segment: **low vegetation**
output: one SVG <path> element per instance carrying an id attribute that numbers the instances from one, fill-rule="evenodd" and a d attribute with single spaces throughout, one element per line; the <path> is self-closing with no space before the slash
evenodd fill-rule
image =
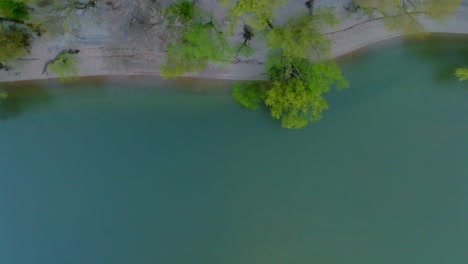
<path id="1" fill-rule="evenodd" d="M 456 69 L 455 73 L 456 77 L 458 77 L 460 81 L 464 81 L 468 80 L 468 68 L 459 68 L 457 69 Z"/>

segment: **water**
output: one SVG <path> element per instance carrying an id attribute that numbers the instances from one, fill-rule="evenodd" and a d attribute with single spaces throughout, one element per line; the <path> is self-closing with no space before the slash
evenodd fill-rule
<path id="1" fill-rule="evenodd" d="M 458 82 L 453 76 L 453 69 L 468 61 L 467 38 L 422 41 L 393 41 L 349 56 L 340 62 L 351 84 L 351 89 L 327 94 L 331 109 L 325 112 L 324 119 L 299 131 L 283 130 L 276 121 L 270 119 L 266 110 L 250 112 L 237 106 L 229 96 L 229 83 L 184 83 L 163 82 L 145 78 L 129 80 L 101 79 L 61 85 L 51 81 L 8 86 L 11 96 L 0 108 L 0 263 L 74 264 L 95 263 L 125 263 L 282 264 L 286 263 L 357 264 L 468 263 L 468 83 Z"/>

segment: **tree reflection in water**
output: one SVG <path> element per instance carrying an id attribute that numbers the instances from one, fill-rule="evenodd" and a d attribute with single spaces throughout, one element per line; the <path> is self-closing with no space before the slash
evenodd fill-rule
<path id="1" fill-rule="evenodd" d="M 407 56 L 412 57 L 418 60 L 421 60 L 421 63 L 435 65 L 433 76 L 433 80 L 438 82 L 455 81 L 457 80 L 454 74 L 456 69 L 467 65 L 468 57 L 468 45 L 465 44 L 468 42 L 468 37 L 464 35 L 451 34 L 431 34 L 427 39 L 405 38 L 405 44 L 409 48 L 405 49 Z"/>
<path id="2" fill-rule="evenodd" d="M 50 93 L 46 87 L 36 82 L 20 82 L 18 83 L 6 83 L 0 84 L 0 89 L 4 95 L 0 101 L 0 120 L 5 120 L 10 118 L 19 116 L 26 112 L 42 107 L 46 106 L 51 100 Z"/>

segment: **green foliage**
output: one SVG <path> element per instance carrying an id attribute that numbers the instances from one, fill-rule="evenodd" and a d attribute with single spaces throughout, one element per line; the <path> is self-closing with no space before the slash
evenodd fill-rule
<path id="1" fill-rule="evenodd" d="M 265 103 L 270 109 L 272 117 L 276 119 L 280 119 L 283 127 L 296 129 L 304 127 L 309 122 L 319 121 L 322 116 L 322 111 L 328 108 L 328 104 L 323 96 L 323 94 L 329 91 L 331 86 L 335 84 L 338 89 L 344 88 L 348 86 L 346 79 L 342 76 L 340 68 L 333 61 L 328 61 L 313 63 L 305 59 L 290 60 L 284 57 L 277 58 L 275 62 L 270 62 L 269 76 L 271 81 L 271 89 L 267 91 L 267 95 Z"/>
<path id="2" fill-rule="evenodd" d="M 319 96 L 317 97 L 307 90 L 304 82 L 299 79 L 289 79 L 285 81 L 278 80 L 273 82 L 272 89 L 267 92 L 267 98 L 264 103 L 270 108 L 271 116 L 276 119 L 280 119 L 283 127 L 293 129 L 298 129 L 306 126 L 309 121 L 316 121 L 320 119 L 320 114 L 323 109 L 327 109 L 328 107 L 324 98 Z"/>
<path id="3" fill-rule="evenodd" d="M 279 48 L 282 49 L 283 56 L 295 58 L 308 58 L 311 50 L 315 52 L 316 57 L 327 57 L 330 53 L 330 46 L 331 42 L 321 30 L 321 27 L 326 26 L 331 26 L 336 25 L 338 21 L 331 9 L 318 8 L 313 15 L 304 15 L 290 19 L 286 24 L 274 28 L 267 33 L 267 46 L 273 49 Z"/>
<path id="4" fill-rule="evenodd" d="M 233 54 L 233 49 L 226 40 L 225 36 L 219 29 L 219 27 L 213 19 L 208 17 L 194 6 L 193 2 L 186 1 L 182 1 L 171 5 L 166 9 L 166 13 L 177 16 L 173 21 L 183 22 L 183 27 L 175 27 L 170 22 L 168 29 L 170 33 L 171 37 L 167 45 L 167 49 L 165 61 L 160 66 L 160 72 L 163 77 L 176 77 L 188 72 L 198 72 L 204 69 L 211 63 L 222 65 L 227 64 L 229 55 Z"/>
<path id="5" fill-rule="evenodd" d="M 322 112 L 329 107 L 323 95 L 334 85 L 339 89 L 349 86 L 346 80 L 342 75 L 340 68 L 332 61 L 322 61 L 314 63 L 310 61 L 311 55 L 322 60 L 330 57 L 330 48 L 331 42 L 320 29 L 325 26 L 334 26 L 338 22 L 332 10 L 327 8 L 317 8 L 312 15 L 305 15 L 292 18 L 284 25 L 272 27 L 266 34 L 267 46 L 271 49 L 265 64 L 268 79 L 262 87 L 267 93 L 260 96 L 254 93 L 259 90 L 252 90 L 257 87 L 250 85 L 240 85 L 234 88 L 233 97 L 239 103 L 249 109 L 256 109 L 259 102 L 263 99 L 265 104 L 269 109 L 272 117 L 281 121 L 283 128 L 298 129 L 304 127 L 310 122 L 318 121 L 322 116 Z"/>
<path id="6" fill-rule="evenodd" d="M 464 81 L 468 80 L 468 68 L 457 68 L 455 72 L 455 76 L 459 78 L 460 81 Z"/>
<path id="7" fill-rule="evenodd" d="M 203 24 L 201 23 L 194 23 L 189 25 L 184 29 L 181 37 L 171 42 L 168 46 L 166 55 L 166 59 L 160 66 L 162 77 L 173 77 L 182 75 L 187 72 L 198 72 L 206 68 L 211 63 L 222 64 L 228 62 L 226 61 L 228 54 L 232 51 L 225 39 L 224 35 L 217 30 L 212 22 Z"/>
<path id="8" fill-rule="evenodd" d="M 259 105 L 266 97 L 266 81 L 252 81 L 247 83 L 243 82 L 236 82 L 234 85 L 232 95 L 235 101 L 244 107 L 251 110 L 257 110 Z"/>
<path id="9" fill-rule="evenodd" d="M 353 0 L 354 6 L 369 14 L 377 13 L 384 16 L 384 24 L 389 31 L 400 31 L 406 34 L 420 33 L 426 30 L 420 21 L 421 15 L 431 19 L 442 22 L 452 14 L 458 7 L 460 3 L 460 0 Z"/>
<path id="10" fill-rule="evenodd" d="M 25 20 L 29 18 L 29 12 L 27 8 L 25 3 L 21 1 L 7 0 L 0 0 L 0 16 L 7 17 L 5 18 L 18 19 Z"/>
<path id="11" fill-rule="evenodd" d="M 0 62 L 7 62 L 13 59 L 17 58 L 26 54 L 29 48 L 30 44 L 30 36 L 27 31 L 23 28 L 12 26 L 4 26 L 0 28 Z"/>
<path id="12" fill-rule="evenodd" d="M 48 67 L 49 70 L 57 75 L 61 81 L 66 81 L 74 79 L 79 73 L 78 66 L 77 68 L 78 60 L 74 54 L 66 53 L 62 53 L 57 56 L 54 60 L 54 61 L 49 64 Z"/>
<path id="13" fill-rule="evenodd" d="M 253 110 L 257 109 L 259 103 L 263 100 L 265 104 L 270 110 L 271 116 L 275 119 L 281 120 L 282 127 L 293 129 L 298 129 L 304 127 L 310 122 L 314 122 L 321 119 L 323 110 L 327 109 L 328 105 L 326 99 L 322 96 L 333 86 L 339 89 L 348 87 L 348 82 L 341 74 L 341 70 L 332 60 L 313 63 L 309 59 L 285 57 L 280 50 L 273 50 L 269 56 L 266 64 L 268 76 L 268 80 L 264 82 L 246 83 L 236 84 L 233 91 L 234 100 L 245 107 Z"/>
<path id="14" fill-rule="evenodd" d="M 175 23 L 176 19 L 177 20 L 184 24 L 193 20 L 195 16 L 195 12 L 196 10 L 192 1 L 184 0 L 179 0 L 181 1 L 174 2 L 165 9 L 164 12 L 167 17 L 170 21 L 170 23 Z"/>
<path id="15" fill-rule="evenodd" d="M 229 23 L 229 33 L 233 33 L 236 26 L 238 27 L 239 19 L 245 16 L 245 22 L 250 25 L 257 30 L 262 30 L 268 27 L 268 23 L 272 22 L 274 13 L 274 11 L 276 8 L 286 4 L 287 0 L 221 0 L 222 5 L 226 6 L 228 10 L 228 14 L 227 16 Z"/>

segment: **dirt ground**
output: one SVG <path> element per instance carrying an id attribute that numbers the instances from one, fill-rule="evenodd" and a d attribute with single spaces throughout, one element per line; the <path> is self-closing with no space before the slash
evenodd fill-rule
<path id="1" fill-rule="evenodd" d="M 164 51 L 167 34 L 164 29 L 164 22 L 158 11 L 172 1 L 168 0 L 98 0 L 95 8 L 84 12 L 81 10 L 70 13 L 67 20 L 55 25 L 57 29 L 45 36 L 35 40 L 30 54 L 10 64 L 13 68 L 9 71 L 0 71 L 0 82 L 53 78 L 53 75 L 41 74 L 44 63 L 52 58 L 63 49 L 79 49 L 80 76 L 125 75 L 159 75 L 158 65 L 164 58 Z M 332 55 L 336 57 L 373 43 L 400 35 L 398 32 L 388 32 L 384 27 L 381 20 L 368 21 L 370 17 L 360 12 L 350 14 L 343 8 L 350 0 L 314 0 L 315 8 L 325 6 L 333 8 L 340 21 L 338 27 L 324 29 L 332 40 Z M 241 57 L 234 59 L 231 64 L 224 68 L 211 66 L 202 72 L 195 74 L 187 74 L 187 76 L 221 79 L 262 79 L 266 49 L 260 40 L 254 38 L 252 45 L 256 51 L 253 56 L 246 58 Z M 444 24 L 426 20 L 422 22 L 430 32 L 468 34 L 468 0 L 462 0 L 460 7 Z M 308 12 L 304 4 L 305 0 L 289 0 L 286 6 L 278 8 L 274 23 L 282 23 L 295 15 Z M 218 0 L 196 0 L 197 6 L 213 14 L 220 22 L 222 26 L 226 26 L 225 8 L 218 6 Z M 234 41 L 242 41 L 241 27 L 230 39 Z M 64 34 L 63 27 L 69 32 Z"/>

